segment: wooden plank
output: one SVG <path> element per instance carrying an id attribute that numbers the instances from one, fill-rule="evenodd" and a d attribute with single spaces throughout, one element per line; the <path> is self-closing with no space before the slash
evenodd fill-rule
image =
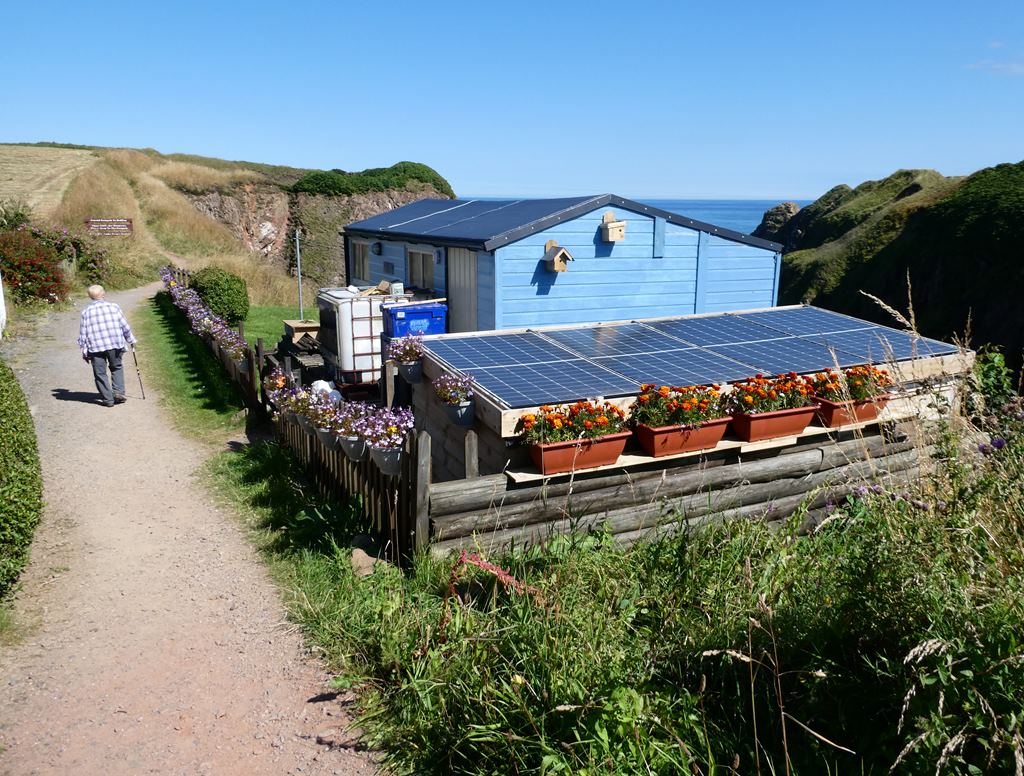
<path id="1" fill-rule="evenodd" d="M 431 469 L 432 464 L 431 449 L 431 438 L 428 432 L 424 430 L 419 432 L 417 442 L 417 461 L 415 481 L 415 549 L 426 547 L 430 537 L 429 533 L 430 525 Z"/>
<path id="2" fill-rule="evenodd" d="M 471 429 L 466 433 L 464 442 L 465 479 L 470 480 L 479 476 L 478 436 L 476 432 Z"/>

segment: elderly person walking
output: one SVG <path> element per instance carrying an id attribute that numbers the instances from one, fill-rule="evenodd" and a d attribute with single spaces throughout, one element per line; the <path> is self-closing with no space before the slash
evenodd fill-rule
<path id="1" fill-rule="evenodd" d="M 136 340 L 119 305 L 104 300 L 105 291 L 101 285 L 92 285 L 86 290 L 93 301 L 82 311 L 78 342 L 84 360 L 92 365 L 96 386 L 100 394 L 102 405 L 109 407 L 126 401 L 122 357 L 127 345 L 134 344 Z M 108 379 L 108 366 L 110 374 Z"/>

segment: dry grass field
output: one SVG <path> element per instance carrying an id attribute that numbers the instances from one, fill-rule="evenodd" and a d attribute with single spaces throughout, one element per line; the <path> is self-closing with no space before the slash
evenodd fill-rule
<path id="1" fill-rule="evenodd" d="M 171 259 L 194 269 L 212 264 L 223 267 L 246 280 L 253 304 L 290 305 L 296 302 L 295 282 L 288 274 L 259 256 L 247 252 L 226 226 L 198 211 L 179 189 L 227 189 L 235 185 L 266 180 L 262 173 L 225 164 L 219 169 L 183 161 L 167 161 L 158 154 L 129 149 L 98 149 L 94 151 L 32 146 L 0 146 L 0 199 L 17 196 L 32 205 L 36 220 L 78 230 L 87 218 L 106 217 L 132 218 L 135 228 L 132 237 L 111 239 L 106 243 L 112 266 L 110 281 L 114 287 L 133 286 L 154 279 L 157 267 Z"/>
<path id="2" fill-rule="evenodd" d="M 0 145 L 0 199 L 15 198 L 25 199 L 38 215 L 47 218 L 51 216 L 61 201 L 67 187 L 80 172 L 98 161 L 96 153 L 87 150 L 11 145 Z"/>

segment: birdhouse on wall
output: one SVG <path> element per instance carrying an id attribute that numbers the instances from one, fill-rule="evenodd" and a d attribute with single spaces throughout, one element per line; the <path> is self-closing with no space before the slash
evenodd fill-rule
<path id="1" fill-rule="evenodd" d="M 575 260 L 566 248 L 558 246 L 556 241 L 550 239 L 545 246 L 544 260 L 549 271 L 556 272 L 564 272 L 568 270 L 568 262 Z"/>
<path id="2" fill-rule="evenodd" d="M 601 229 L 603 242 L 617 242 L 623 240 L 625 236 L 625 231 L 627 222 L 623 220 L 616 220 L 615 212 L 609 211 L 603 215 L 603 219 Z"/>

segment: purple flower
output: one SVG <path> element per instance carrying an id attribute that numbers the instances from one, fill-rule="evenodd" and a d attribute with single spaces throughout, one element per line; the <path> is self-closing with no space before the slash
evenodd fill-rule
<path id="1" fill-rule="evenodd" d="M 884 492 L 884 488 L 879 484 L 875 484 L 870 487 L 873 494 L 879 495 Z"/>
<path id="2" fill-rule="evenodd" d="M 1001 450 L 1006 444 L 1006 439 L 999 437 L 993 438 L 991 443 L 993 448 L 997 450 Z"/>
<path id="3" fill-rule="evenodd" d="M 854 492 L 857 497 L 862 499 L 866 497 L 870 492 L 868 487 L 864 485 L 860 485 L 854 489 Z"/>
<path id="4" fill-rule="evenodd" d="M 475 381 L 472 375 L 466 374 L 454 374 L 444 373 L 432 382 L 436 395 L 445 403 L 451 405 L 457 405 L 467 400 L 473 396 L 473 388 Z"/>
<path id="5" fill-rule="evenodd" d="M 984 455 L 987 455 L 993 451 L 993 447 L 987 443 L 980 443 L 978 446 L 978 451 Z"/>

